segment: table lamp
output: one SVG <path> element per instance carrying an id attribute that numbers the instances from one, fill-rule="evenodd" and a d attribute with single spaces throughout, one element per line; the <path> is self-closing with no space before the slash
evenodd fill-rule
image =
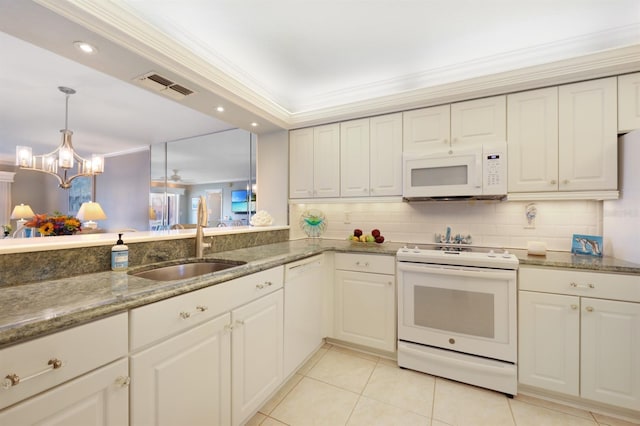
<path id="1" fill-rule="evenodd" d="M 94 220 L 103 220 L 107 219 L 106 215 L 101 207 L 99 203 L 90 201 L 82 203 L 82 204 L 77 214 L 77 218 L 81 221 L 86 221 L 82 226 L 86 229 L 97 229 L 97 224 Z"/>
<path id="2" fill-rule="evenodd" d="M 34 217 L 35 215 L 33 211 L 29 205 L 25 205 L 21 203 L 21 204 L 15 206 L 11 214 L 10 219 L 17 219 L 16 228 L 16 232 L 30 219 Z"/>

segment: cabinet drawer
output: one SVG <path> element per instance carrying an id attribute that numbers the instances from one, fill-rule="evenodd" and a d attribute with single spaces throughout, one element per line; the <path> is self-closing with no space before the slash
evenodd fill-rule
<path id="1" fill-rule="evenodd" d="M 0 374 L 4 380 L 6 376 L 13 376 L 20 380 L 8 389 L 0 388 L 0 409 L 8 406 L 117 359 L 127 355 L 127 313 L 117 315 L 6 348 L 0 351 Z M 53 360 L 61 360 L 61 367 L 53 369 Z"/>
<path id="2" fill-rule="evenodd" d="M 215 317 L 236 307 L 281 288 L 283 283 L 283 267 L 280 266 L 185 294 L 134 309 L 130 311 L 130 347 L 133 351 L 160 339 L 176 334 Z"/>
<path id="3" fill-rule="evenodd" d="M 632 275 L 583 271 L 564 269 L 541 268 L 521 266 L 519 270 L 519 289 L 524 290 L 600 298 L 640 302 L 640 275 Z"/>
<path id="4" fill-rule="evenodd" d="M 363 272 L 387 274 L 395 274 L 395 257 L 384 255 L 358 254 L 349 253 L 335 253 L 335 269 Z"/>

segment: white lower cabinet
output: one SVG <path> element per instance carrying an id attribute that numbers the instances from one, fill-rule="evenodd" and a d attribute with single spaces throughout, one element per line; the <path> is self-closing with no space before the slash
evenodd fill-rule
<path id="1" fill-rule="evenodd" d="M 227 313 L 131 356 L 131 425 L 229 425 L 231 421 L 230 391 L 231 387 L 230 363 L 231 333 L 228 329 L 231 315 Z"/>
<path id="2" fill-rule="evenodd" d="M 579 396 L 579 361 L 580 321 L 579 298 L 575 296 L 560 295 L 525 291 L 519 291 L 519 382 L 525 384 L 575 396 Z"/>
<path id="3" fill-rule="evenodd" d="M 232 312 L 232 359 L 231 363 L 232 371 L 232 424 L 241 425 L 253 414 L 280 385 L 283 379 L 283 291 L 279 290 L 271 294 L 237 309 Z"/>
<path id="4" fill-rule="evenodd" d="M 640 276 L 598 273 L 526 267 L 519 268 L 519 383 L 632 410 L 640 410 Z"/>
<path id="5" fill-rule="evenodd" d="M 78 425 L 87 426 L 120 426 L 128 424 L 129 393 L 127 385 L 128 365 L 126 358 L 113 363 L 86 374 L 80 377 L 4 410 L 0 412 L 0 425 L 12 425 L 16 426 L 37 425 L 60 426 Z"/>
<path id="6" fill-rule="evenodd" d="M 134 309 L 130 311 L 131 426 L 155 425 L 159 426 L 188 425 L 226 426 L 243 424 L 282 382 L 283 346 L 283 267 L 280 266 Z"/>
<path id="7" fill-rule="evenodd" d="M 289 376 L 302 365 L 304 361 L 316 351 L 322 344 L 324 336 L 323 331 L 323 308 L 326 272 L 325 267 L 324 254 L 287 264 L 285 268 L 284 299 L 284 369 L 283 374 L 285 378 Z"/>
<path id="8" fill-rule="evenodd" d="M 334 337 L 340 340 L 390 352 L 396 351 L 396 310 L 395 287 L 395 258 L 391 256 L 336 253 L 335 257 L 334 322 Z"/>

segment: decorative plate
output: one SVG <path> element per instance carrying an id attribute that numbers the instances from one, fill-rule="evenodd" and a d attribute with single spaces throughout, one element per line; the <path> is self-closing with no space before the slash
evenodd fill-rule
<path id="1" fill-rule="evenodd" d="M 305 233 L 306 233 L 308 237 L 315 238 L 320 237 L 325 230 L 327 225 L 327 222 L 326 218 L 322 212 L 316 209 L 310 209 L 303 212 L 300 218 L 300 226 Z"/>

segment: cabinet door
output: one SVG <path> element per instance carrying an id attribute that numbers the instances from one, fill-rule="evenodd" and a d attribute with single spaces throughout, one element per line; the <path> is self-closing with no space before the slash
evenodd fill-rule
<path id="1" fill-rule="evenodd" d="M 335 337 L 345 341 L 387 351 L 395 351 L 396 342 L 395 289 L 395 283 L 394 276 L 390 275 L 376 274 L 337 270 L 335 284 Z"/>
<path id="2" fill-rule="evenodd" d="M 122 359 L 50 390 L 0 412 L 0 425 L 39 425 L 62 426 L 73 425 L 92 426 L 120 426 L 128 424 L 129 394 L 127 385 L 128 369 L 127 359 Z"/>
<path id="3" fill-rule="evenodd" d="M 402 195 L 402 113 L 382 116 L 370 118 L 370 149 L 369 153 L 370 163 L 369 174 L 370 196 L 387 196 Z"/>
<path id="4" fill-rule="evenodd" d="M 525 291 L 519 291 L 519 351 L 518 370 L 520 383 L 576 396 L 579 394 L 579 341 L 580 327 L 579 298 L 575 296 L 567 296 Z"/>
<path id="5" fill-rule="evenodd" d="M 623 75 L 618 76 L 618 132 L 621 133 L 640 128 L 640 73 Z"/>
<path id="6" fill-rule="evenodd" d="M 230 377 L 230 333 L 227 329 L 230 323 L 230 315 L 228 313 L 202 324 L 130 357 L 131 375 L 131 425 L 227 425 L 231 424 Z"/>
<path id="7" fill-rule="evenodd" d="M 233 323 L 232 344 L 232 420 L 234 425 L 243 424 L 265 401 L 270 394 L 279 387 L 283 379 L 283 290 L 278 291 L 259 299 L 233 311 L 232 316 Z"/>
<path id="8" fill-rule="evenodd" d="M 340 147 L 341 169 L 340 180 L 341 178 L 341 196 L 346 197 L 358 197 L 369 196 L 370 152 L 370 119 L 362 119 L 341 123 L 340 126 Z"/>
<path id="9" fill-rule="evenodd" d="M 403 152 L 435 152 L 444 150 L 448 148 L 450 143 L 450 105 L 439 106 L 403 112 Z"/>
<path id="10" fill-rule="evenodd" d="M 326 275 L 325 271 L 324 254 L 309 259 L 305 259 L 286 266 L 286 276 L 284 294 L 284 377 L 288 377 L 313 353 L 319 348 L 323 340 L 323 305 Z"/>
<path id="11" fill-rule="evenodd" d="M 586 298 L 582 298 L 581 384 L 581 396 L 596 401 L 636 410 L 640 407 L 640 303 L 625 302 Z"/>
<path id="12" fill-rule="evenodd" d="M 524 92 L 509 95 L 507 99 L 508 109 L 507 117 L 508 155 L 508 192 L 519 192 L 558 191 L 558 91 L 557 86 L 543 89 Z"/>
<path id="13" fill-rule="evenodd" d="M 289 194 L 289 198 L 308 198 L 313 197 L 313 187 L 314 143 L 314 132 L 313 128 L 292 130 L 289 135 L 289 181 L 290 185 Z"/>
<path id="14" fill-rule="evenodd" d="M 564 191 L 597 190 L 617 190 L 617 104 L 616 77 L 607 78 L 560 86 L 559 91 L 559 190 Z"/>
<path id="15" fill-rule="evenodd" d="M 506 96 L 497 96 L 495 97 L 485 98 L 451 104 L 451 146 L 460 148 L 468 146 L 479 145 L 485 143 L 506 142 Z"/>
<path id="16" fill-rule="evenodd" d="M 313 185 L 315 197 L 340 197 L 340 127 L 338 123 L 314 128 L 313 161 Z"/>

